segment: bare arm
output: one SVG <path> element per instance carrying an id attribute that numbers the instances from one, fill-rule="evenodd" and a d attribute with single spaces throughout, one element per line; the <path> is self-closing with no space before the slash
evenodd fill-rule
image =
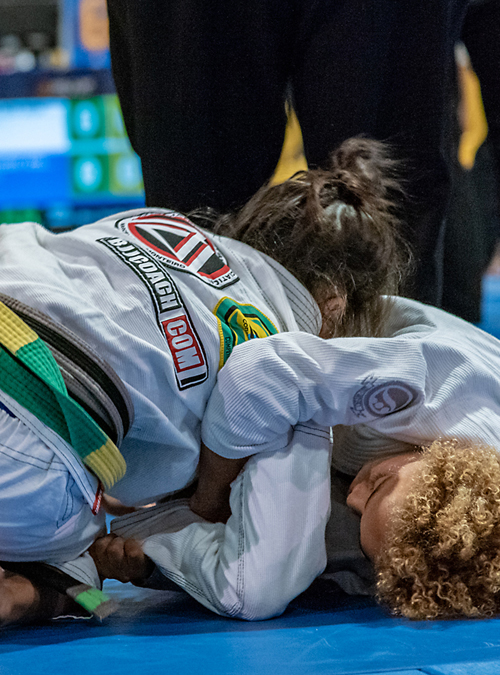
<path id="1" fill-rule="evenodd" d="M 28 623 L 50 619 L 65 613 L 75 613 L 76 605 L 71 599 L 49 588 L 36 585 L 24 576 L 6 571 L 0 568 L 0 627 L 16 623 Z"/>
<path id="2" fill-rule="evenodd" d="M 234 481 L 249 458 L 229 459 L 218 455 L 202 444 L 198 468 L 199 474 L 197 489 L 190 501 L 190 507 L 193 512 L 211 522 L 221 522 L 225 523 L 231 514 L 229 503 L 230 491 L 230 485 Z"/>

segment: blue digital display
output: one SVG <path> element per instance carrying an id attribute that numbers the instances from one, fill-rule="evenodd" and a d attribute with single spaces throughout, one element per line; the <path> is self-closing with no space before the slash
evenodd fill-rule
<path id="1" fill-rule="evenodd" d="M 33 98 L 0 100 L 0 211 L 23 209 L 36 209 L 62 212 L 71 208 L 109 206 L 110 213 L 115 205 L 126 208 L 143 204 L 144 197 L 140 161 L 131 148 L 124 129 L 117 97 L 111 94 L 85 99 Z"/>

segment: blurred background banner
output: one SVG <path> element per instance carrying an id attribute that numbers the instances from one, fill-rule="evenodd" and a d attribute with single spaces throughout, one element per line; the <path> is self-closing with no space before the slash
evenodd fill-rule
<path id="1" fill-rule="evenodd" d="M 144 205 L 144 198 L 140 160 L 132 150 L 126 134 L 110 70 L 108 24 L 105 0 L 0 0 L 0 222 L 36 221 L 51 229 L 65 229 L 91 222 L 110 213 Z"/>
<path id="2" fill-rule="evenodd" d="M 116 95 L 105 94 L 86 98 L 47 97 L 0 99 L 0 220 L 9 222 L 33 219 L 51 228 L 66 228 L 90 222 L 109 213 L 143 205 L 142 178 L 139 159 L 132 150 L 126 136 Z"/>
<path id="3" fill-rule="evenodd" d="M 105 0 L 63 0 L 60 19 L 61 31 L 60 43 L 62 47 L 67 53 L 70 66 L 76 68 L 110 68 L 108 19 Z"/>

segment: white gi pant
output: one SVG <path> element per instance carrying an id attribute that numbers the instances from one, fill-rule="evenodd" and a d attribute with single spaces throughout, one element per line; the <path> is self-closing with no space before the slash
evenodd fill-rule
<path id="1" fill-rule="evenodd" d="M 121 536 L 143 540 L 143 550 L 156 564 L 160 571 L 208 608 L 220 614 L 249 620 L 264 619 L 281 614 L 292 599 L 305 590 L 326 566 L 325 530 L 330 512 L 330 431 L 314 425 L 298 425 L 288 447 L 276 453 L 267 453 L 251 458 L 232 485 L 230 501 L 231 515 L 226 525 L 209 523 L 190 511 L 187 500 L 179 500 L 116 519 L 112 524 L 112 531 Z"/>

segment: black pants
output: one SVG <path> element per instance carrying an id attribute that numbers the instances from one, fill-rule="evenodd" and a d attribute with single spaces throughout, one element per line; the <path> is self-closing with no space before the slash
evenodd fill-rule
<path id="1" fill-rule="evenodd" d="M 415 295 L 425 301 L 437 303 L 439 267 L 436 250 L 448 194 L 448 175 L 440 147 L 445 103 L 443 85 L 451 57 L 451 23 L 459 18 L 466 0 L 258 0 L 205 2 L 201 0 L 108 0 L 113 72 L 129 136 L 142 161 L 147 204 L 188 211 L 199 206 L 210 206 L 223 211 L 241 205 L 272 176 L 280 154 L 285 128 L 284 98 L 291 85 L 293 101 L 302 128 L 306 158 L 310 166 L 326 166 L 330 152 L 345 138 L 362 133 L 394 143 L 400 156 L 408 159 L 408 233 L 418 256 Z"/>

